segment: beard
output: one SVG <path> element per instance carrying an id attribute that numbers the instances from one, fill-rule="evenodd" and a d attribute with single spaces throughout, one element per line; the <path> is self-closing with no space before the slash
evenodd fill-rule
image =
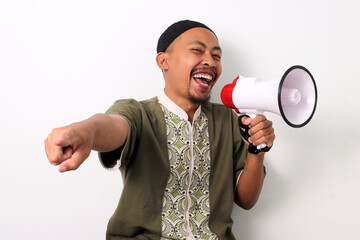
<path id="1" fill-rule="evenodd" d="M 202 98 L 197 96 L 195 96 L 191 94 L 189 94 L 189 99 L 192 103 L 197 104 L 201 104 L 199 105 L 205 104 L 209 102 L 211 97 L 210 95 L 207 97 Z"/>

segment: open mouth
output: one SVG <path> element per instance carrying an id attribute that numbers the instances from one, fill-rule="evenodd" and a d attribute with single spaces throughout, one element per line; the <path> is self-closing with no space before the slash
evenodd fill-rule
<path id="1" fill-rule="evenodd" d="M 196 82 L 205 87 L 208 87 L 212 81 L 213 80 L 213 76 L 209 74 L 199 73 L 200 74 L 195 74 L 193 77 Z"/>

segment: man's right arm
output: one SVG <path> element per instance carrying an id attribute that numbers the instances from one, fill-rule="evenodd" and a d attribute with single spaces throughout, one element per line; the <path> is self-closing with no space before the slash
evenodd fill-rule
<path id="1" fill-rule="evenodd" d="M 52 131 L 45 140 L 45 148 L 48 159 L 51 164 L 59 166 L 59 171 L 63 172 L 71 170 L 76 170 L 86 159 L 90 154 L 91 150 L 105 152 L 114 150 L 121 146 L 127 139 L 129 132 L 129 128 L 127 123 L 123 118 L 113 115 L 97 114 L 81 122 L 74 123 L 64 127 L 52 129 Z"/>

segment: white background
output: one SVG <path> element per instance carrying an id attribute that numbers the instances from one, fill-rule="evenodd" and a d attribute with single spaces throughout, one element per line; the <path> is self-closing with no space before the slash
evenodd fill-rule
<path id="1" fill-rule="evenodd" d="M 213 92 L 212 99 L 218 103 L 221 88 L 239 74 L 273 80 L 281 76 L 289 67 L 296 64 L 305 65 L 312 73 L 317 83 L 319 98 L 317 110 L 312 121 L 302 129 L 292 129 L 277 115 L 268 112 L 267 117 L 274 122 L 277 137 L 275 145 L 266 158 L 267 175 L 260 201 L 251 211 L 244 211 L 236 207 L 233 214 L 235 235 L 240 239 L 254 240 L 293 239 L 357 239 L 360 234 L 360 173 L 358 151 L 360 147 L 359 107 L 360 57 L 360 0 L 311 0 L 293 1 L 289 0 L 213 1 L 150 1 L 40 0 L 36 1 L 16 0 L 0 1 L 0 239 L 62 239 L 104 239 L 107 222 L 115 209 L 122 189 L 121 177 L 119 171 L 109 172 L 103 169 L 95 152 L 77 171 L 61 174 L 46 159 L 43 142 L 51 129 L 84 119 L 96 113 L 105 111 L 116 99 L 133 98 L 140 100 L 157 95 L 164 85 L 161 73 L 155 63 L 157 39 L 168 25 L 183 18 L 204 22 L 217 33 L 223 50 L 223 74 Z"/>

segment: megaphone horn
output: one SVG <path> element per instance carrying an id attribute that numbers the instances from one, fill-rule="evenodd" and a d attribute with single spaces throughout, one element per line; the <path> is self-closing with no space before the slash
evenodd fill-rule
<path id="1" fill-rule="evenodd" d="M 237 77 L 232 83 L 225 86 L 221 92 L 221 98 L 224 105 L 235 110 L 236 112 L 246 114 L 252 116 L 256 114 L 261 114 L 266 111 L 272 112 L 282 116 L 285 122 L 292 127 L 299 128 L 304 126 L 310 121 L 314 114 L 317 103 L 317 90 L 314 78 L 308 70 L 302 66 L 297 65 L 289 68 L 283 75 L 281 79 L 273 81 L 263 81 L 258 78 Z"/>

